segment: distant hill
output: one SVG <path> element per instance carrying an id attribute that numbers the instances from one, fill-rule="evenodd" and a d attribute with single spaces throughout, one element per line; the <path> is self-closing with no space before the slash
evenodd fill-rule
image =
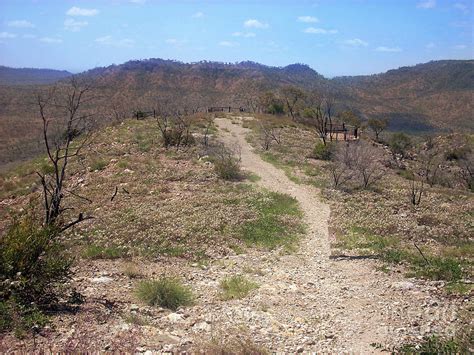
<path id="1" fill-rule="evenodd" d="M 465 129 L 474 130 L 474 60 L 445 60 L 441 61 L 435 61 L 410 67 L 403 67 L 381 74 L 366 76 L 340 77 L 331 80 L 338 85 L 345 94 L 345 103 L 349 106 L 354 107 L 368 117 L 388 117 L 391 121 L 392 129 L 399 129 L 424 130 L 430 127 L 459 131 Z"/>
<path id="2" fill-rule="evenodd" d="M 179 98 L 181 104 L 192 102 L 192 105 L 245 105 L 245 98 L 268 90 L 277 91 L 285 85 L 295 85 L 307 90 L 316 90 L 325 94 L 329 93 L 337 99 L 339 110 L 350 108 L 356 111 L 364 118 L 378 117 L 390 119 L 390 129 L 407 131 L 454 130 L 473 129 L 474 60 L 459 61 L 455 60 L 436 61 L 409 67 L 404 67 L 381 74 L 367 76 L 337 77 L 333 79 L 327 79 L 305 64 L 294 64 L 284 67 L 272 67 L 252 62 L 226 63 L 207 62 L 187 63 L 158 59 L 138 60 L 91 70 L 82 74 L 99 78 L 101 84 L 113 95 L 125 96 L 137 105 L 154 106 L 160 97 Z"/>
<path id="3" fill-rule="evenodd" d="M 145 110 L 156 108 L 164 102 L 173 104 L 178 108 L 196 109 L 211 106 L 247 106 L 249 100 L 268 90 L 277 92 L 286 85 L 293 85 L 309 91 L 315 90 L 324 95 L 330 95 L 336 98 L 335 113 L 351 108 L 363 118 L 389 118 L 390 129 L 414 132 L 421 132 L 445 130 L 462 131 L 474 131 L 473 103 L 474 99 L 474 60 L 438 61 L 392 70 L 382 74 L 366 76 L 340 77 L 328 79 L 305 64 L 294 64 L 283 67 L 272 67 L 253 62 L 223 63 L 205 61 L 190 63 L 159 59 L 129 61 L 124 64 L 92 69 L 77 75 L 92 80 L 100 101 L 99 105 L 103 120 L 117 109 L 129 117 L 134 110 Z M 42 83 L 51 82 L 71 76 L 69 72 L 37 69 L 15 69 L 0 67 L 0 84 L 7 81 L 10 85 L 0 85 L 0 139 L 5 142 L 0 149 L 0 164 L 31 156 L 41 147 L 38 115 L 34 97 L 38 90 L 47 89 L 47 85 L 14 85 L 20 83 L 32 83 L 34 78 Z"/>
<path id="4" fill-rule="evenodd" d="M 72 75 L 72 73 L 65 71 L 49 69 L 20 68 L 13 68 L 2 66 L 0 66 L 0 85 L 25 85 L 48 84 L 55 82 L 61 79 L 63 79 Z"/>

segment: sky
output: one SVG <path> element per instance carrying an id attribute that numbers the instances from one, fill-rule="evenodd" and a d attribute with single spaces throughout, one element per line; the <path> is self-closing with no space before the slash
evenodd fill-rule
<path id="1" fill-rule="evenodd" d="M 269 0 L 265 1 L 211 0 L 206 1 L 154 0 L 0 0 L 0 65 L 10 66 L 60 69 L 78 72 L 96 67 L 117 64 L 136 59 L 159 58 L 193 62 L 202 60 L 233 62 L 249 60 L 272 66 L 283 66 L 294 63 L 304 63 L 326 76 L 373 74 L 408 65 L 443 59 L 474 59 L 473 0 Z"/>

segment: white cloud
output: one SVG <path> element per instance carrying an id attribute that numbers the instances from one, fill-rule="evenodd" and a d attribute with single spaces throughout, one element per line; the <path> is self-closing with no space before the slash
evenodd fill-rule
<path id="1" fill-rule="evenodd" d="M 353 38 L 355 39 L 351 39 L 344 41 L 344 44 L 355 47 L 366 47 L 368 46 L 368 42 L 362 40 L 358 38 Z"/>
<path id="2" fill-rule="evenodd" d="M 264 29 L 269 27 L 270 26 L 266 23 L 263 23 L 255 19 L 249 19 L 244 22 L 244 27 L 249 28 L 253 28 Z"/>
<path id="3" fill-rule="evenodd" d="M 319 22 L 318 18 L 311 16 L 300 16 L 296 19 L 300 22 L 309 23 L 315 23 Z"/>
<path id="4" fill-rule="evenodd" d="M 248 38 L 255 37 L 256 35 L 255 33 L 251 32 L 236 32 L 232 33 L 232 36 L 237 37 L 241 37 Z"/>
<path id="5" fill-rule="evenodd" d="M 428 9 L 430 9 L 436 7 L 436 0 L 423 0 L 425 1 L 421 1 L 417 4 L 417 8 Z"/>
<path id="6" fill-rule="evenodd" d="M 109 35 L 105 35 L 107 36 L 100 37 L 94 40 L 98 43 L 107 46 L 120 47 L 124 47 L 129 48 L 134 46 L 135 41 L 127 38 L 123 39 L 115 39 L 111 36 Z"/>
<path id="7" fill-rule="evenodd" d="M 64 42 L 62 40 L 62 39 L 47 37 L 44 37 L 40 38 L 40 41 L 46 43 L 56 43 L 56 44 Z"/>
<path id="8" fill-rule="evenodd" d="M 17 35 L 12 33 L 6 32 L 0 32 L 0 38 L 3 39 L 9 39 L 17 37 Z"/>
<path id="9" fill-rule="evenodd" d="M 328 30 L 320 28 L 308 27 L 303 32 L 311 34 L 334 34 L 338 33 L 338 31 L 333 29 L 332 30 Z"/>
<path id="10" fill-rule="evenodd" d="M 7 26 L 9 27 L 22 28 L 34 28 L 35 26 L 35 25 L 28 21 L 24 20 L 13 20 L 15 21 L 11 21 L 7 22 Z"/>
<path id="11" fill-rule="evenodd" d="M 72 7 L 66 12 L 66 15 L 73 16 L 94 16 L 98 14 L 99 12 L 99 10 L 95 9 L 90 9 L 75 7 L 76 6 Z"/>
<path id="12" fill-rule="evenodd" d="M 195 13 L 190 17 L 195 18 L 200 18 L 204 16 L 203 12 L 199 12 L 201 11 Z"/>
<path id="13" fill-rule="evenodd" d="M 26 39 L 33 39 L 37 37 L 36 35 L 30 34 L 24 34 L 22 37 Z"/>
<path id="14" fill-rule="evenodd" d="M 375 49 L 375 50 L 381 52 L 400 52 L 403 50 L 399 47 L 392 47 L 380 46 Z"/>
<path id="15" fill-rule="evenodd" d="M 461 11 L 465 14 L 469 13 L 469 6 L 463 3 L 456 3 L 452 6 L 456 9 Z"/>
<path id="16" fill-rule="evenodd" d="M 81 30 L 81 28 L 87 26 L 89 22 L 85 21 L 76 21 L 75 19 L 69 18 L 64 21 L 64 25 L 65 29 L 73 32 L 77 32 Z"/>
<path id="17" fill-rule="evenodd" d="M 138 4 L 143 4 L 147 1 L 145 0 L 130 0 L 131 3 Z"/>
<path id="18" fill-rule="evenodd" d="M 453 48 L 457 50 L 463 50 L 467 48 L 467 45 L 463 44 L 458 44 L 460 45 L 455 45 Z"/>
<path id="19" fill-rule="evenodd" d="M 238 46 L 238 43 L 234 42 L 226 41 L 222 41 L 218 43 L 220 46 L 229 47 L 233 47 Z"/>
<path id="20" fill-rule="evenodd" d="M 431 42 L 429 44 L 428 42 L 425 46 L 426 49 L 432 49 L 436 47 L 435 43 Z"/>

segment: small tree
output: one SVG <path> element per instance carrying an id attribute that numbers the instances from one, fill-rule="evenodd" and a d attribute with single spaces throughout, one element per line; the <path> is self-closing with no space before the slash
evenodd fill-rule
<path id="1" fill-rule="evenodd" d="M 393 155 L 395 159 L 397 154 L 404 158 L 407 156 L 408 149 L 410 148 L 412 144 L 411 140 L 409 136 L 402 132 L 398 132 L 393 134 L 390 138 L 389 144 Z"/>
<path id="2" fill-rule="evenodd" d="M 368 120 L 368 127 L 374 132 L 376 141 L 378 142 L 380 141 L 379 139 L 380 133 L 386 129 L 388 125 L 388 120 L 386 119 L 380 119 L 372 118 Z"/>
<path id="3" fill-rule="evenodd" d="M 301 101 L 305 98 L 305 92 L 302 90 L 294 86 L 285 86 L 281 91 L 285 101 L 287 110 L 292 118 L 292 120 L 295 120 L 295 111 L 297 103 Z"/>
<path id="4" fill-rule="evenodd" d="M 307 104 L 308 105 L 303 112 L 303 116 L 301 119 L 302 122 L 314 128 L 318 135 L 321 139 L 324 145 L 326 145 L 327 131 L 327 117 L 324 113 L 323 104 L 323 99 L 317 94 L 313 93 L 312 95 L 308 97 Z"/>

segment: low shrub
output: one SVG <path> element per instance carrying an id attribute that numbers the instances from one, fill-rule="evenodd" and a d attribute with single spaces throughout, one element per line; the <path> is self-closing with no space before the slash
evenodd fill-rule
<path id="1" fill-rule="evenodd" d="M 403 345 L 397 349 L 396 353 L 407 354 L 451 354 L 464 353 L 458 343 L 454 338 L 448 339 L 443 339 L 437 336 L 433 335 L 433 336 L 426 337 L 418 344 L 407 344 Z"/>
<path id="2" fill-rule="evenodd" d="M 45 307 L 56 301 L 66 290 L 64 283 L 69 280 L 71 274 L 70 270 L 72 259 L 66 255 L 62 246 L 58 240 L 58 231 L 51 227 L 46 228 L 35 224 L 33 216 L 25 215 L 15 219 L 5 235 L 0 238 L 0 332 L 15 330 L 16 335 L 20 336 L 34 327 L 42 327 L 47 323 L 47 317 L 41 312 Z"/>
<path id="3" fill-rule="evenodd" d="M 192 291 L 181 283 L 178 279 L 169 277 L 162 277 L 157 280 L 148 280 L 140 282 L 136 291 L 138 298 L 148 305 L 151 306 L 159 306 L 173 310 L 175 310 L 182 306 L 192 305 L 194 297 Z"/>
<path id="4" fill-rule="evenodd" d="M 324 144 L 323 142 L 319 141 L 314 147 L 312 152 L 311 157 L 316 159 L 328 161 L 331 160 L 334 150 L 334 145 L 330 143 L 328 143 Z"/>
<path id="5" fill-rule="evenodd" d="M 214 165 L 214 169 L 219 177 L 225 180 L 239 180 L 242 176 L 240 166 L 240 161 L 234 152 L 222 145 L 215 147 L 210 153 L 210 159 Z"/>
<path id="6" fill-rule="evenodd" d="M 45 228 L 34 224 L 31 216 L 24 216 L 15 220 L 7 232 L 0 240 L 0 281 L 3 286 L 0 291 L 0 300 L 14 299 L 21 304 L 29 304 L 33 302 L 37 304 L 47 303 L 55 299 L 57 286 L 62 284 L 69 279 L 72 259 L 65 255 L 63 248 L 57 240 L 58 232 L 52 227 Z"/>
<path id="7" fill-rule="evenodd" d="M 245 297 L 254 289 L 258 288 L 257 284 L 251 281 L 246 279 L 243 275 L 236 275 L 225 279 L 221 281 L 220 286 L 222 288 L 221 299 L 225 300 L 236 299 L 240 299 Z"/>

